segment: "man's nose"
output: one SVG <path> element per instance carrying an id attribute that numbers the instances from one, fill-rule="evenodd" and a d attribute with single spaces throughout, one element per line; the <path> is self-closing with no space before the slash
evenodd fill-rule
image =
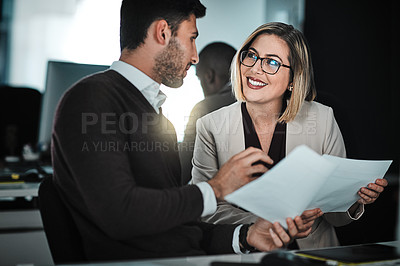
<path id="1" fill-rule="evenodd" d="M 191 63 L 194 65 L 198 63 L 199 62 L 199 58 L 198 53 L 196 48 L 195 46 L 194 53 L 194 54 L 191 59 Z"/>

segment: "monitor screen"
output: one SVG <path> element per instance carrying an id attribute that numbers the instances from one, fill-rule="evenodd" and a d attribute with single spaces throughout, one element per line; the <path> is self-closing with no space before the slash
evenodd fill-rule
<path id="1" fill-rule="evenodd" d="M 51 139 L 53 120 L 57 105 L 64 92 L 76 82 L 84 77 L 92 74 L 96 72 L 103 71 L 109 68 L 109 66 L 101 65 L 94 65 L 65 62 L 55 61 L 48 61 L 47 74 L 45 87 L 45 91 L 43 96 L 41 113 L 39 131 L 39 145 L 45 145 L 48 149 Z"/>

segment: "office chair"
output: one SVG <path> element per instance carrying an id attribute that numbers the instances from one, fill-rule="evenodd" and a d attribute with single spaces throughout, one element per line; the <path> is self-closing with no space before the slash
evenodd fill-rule
<path id="1" fill-rule="evenodd" d="M 67 208 L 62 201 L 53 183 L 52 176 L 46 176 L 40 185 L 38 195 L 39 193 L 39 206 L 45 233 L 55 265 L 56 264 L 78 262 L 83 262 L 87 261 L 84 252 L 82 240 L 79 232 Z"/>

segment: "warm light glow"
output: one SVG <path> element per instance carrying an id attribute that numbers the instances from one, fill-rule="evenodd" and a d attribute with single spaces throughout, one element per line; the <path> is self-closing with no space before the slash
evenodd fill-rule
<path id="1" fill-rule="evenodd" d="M 184 136 L 184 130 L 187 123 L 189 119 L 190 113 L 195 104 L 204 99 L 204 97 L 200 83 L 195 73 L 195 66 L 192 66 L 189 70 L 182 86 L 182 87 L 176 89 L 167 87 L 163 85 L 161 86 L 161 90 L 168 96 L 166 101 L 162 107 L 164 115 L 171 121 L 174 126 L 177 133 L 177 137 L 178 141 L 182 141 Z"/>

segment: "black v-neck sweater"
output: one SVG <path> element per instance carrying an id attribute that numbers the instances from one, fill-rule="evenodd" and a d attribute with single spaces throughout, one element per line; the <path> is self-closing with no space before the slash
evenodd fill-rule
<path id="1" fill-rule="evenodd" d="M 55 184 L 64 202 L 70 211 L 82 237 L 86 256 L 90 261 L 103 260 L 120 260 L 162 257 L 171 257 L 232 252 L 232 236 L 235 225 L 213 225 L 196 222 L 203 211 L 203 201 L 201 193 L 197 186 L 181 186 L 180 164 L 174 127 L 162 114 L 158 114 L 138 90 L 131 83 L 118 73 L 111 69 L 82 79 L 66 92 L 59 104 L 55 118 L 52 141 L 52 154 Z"/>

